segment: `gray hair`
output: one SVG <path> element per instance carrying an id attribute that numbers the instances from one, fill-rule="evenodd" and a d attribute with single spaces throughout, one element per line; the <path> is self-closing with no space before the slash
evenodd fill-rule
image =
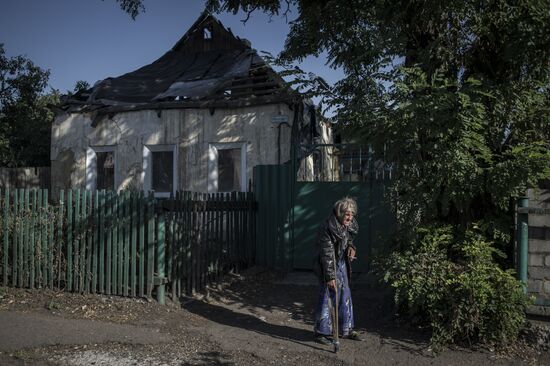
<path id="1" fill-rule="evenodd" d="M 340 222 L 344 218 L 346 211 L 351 211 L 355 217 L 356 213 L 357 215 L 357 204 L 356 202 L 353 198 L 346 196 L 336 202 L 333 207 L 334 213 Z"/>

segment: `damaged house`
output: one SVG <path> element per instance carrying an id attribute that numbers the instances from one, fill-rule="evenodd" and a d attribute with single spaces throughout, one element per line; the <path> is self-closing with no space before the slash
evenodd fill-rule
<path id="1" fill-rule="evenodd" d="M 251 185 L 254 165 L 281 164 L 290 160 L 292 143 L 305 142 L 328 142 L 332 141 L 330 125 L 317 119 L 313 105 L 304 100 L 298 93 L 286 87 L 284 80 L 252 49 L 249 42 L 234 35 L 209 13 L 203 13 L 173 48 L 153 63 L 118 77 L 111 77 L 98 82 L 90 89 L 65 98 L 58 112 L 52 128 L 51 159 L 53 190 L 72 188 L 117 190 L 128 189 L 154 191 L 157 197 L 166 197 L 178 190 L 209 192 L 249 191 Z"/>

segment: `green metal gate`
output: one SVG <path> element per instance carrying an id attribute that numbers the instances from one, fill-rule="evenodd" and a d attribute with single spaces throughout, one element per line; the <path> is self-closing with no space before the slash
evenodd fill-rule
<path id="1" fill-rule="evenodd" d="M 358 203 L 358 213 L 359 233 L 355 241 L 358 251 L 358 260 L 354 262 L 354 271 L 359 272 L 367 271 L 371 261 L 385 246 L 395 227 L 395 216 L 384 199 L 385 190 L 391 181 L 391 175 L 384 172 L 385 164 L 377 164 L 370 159 L 367 151 L 356 148 L 350 149 L 348 145 L 317 145 L 303 153 L 291 162 L 281 165 L 264 165 L 254 167 L 254 192 L 258 203 L 257 226 L 257 247 L 256 264 L 286 270 L 312 268 L 314 248 L 319 226 L 330 215 L 334 202 L 345 196 L 354 197 Z M 312 156 L 308 152 L 319 151 L 319 147 L 330 148 L 332 152 L 323 155 L 323 151 L 312 159 L 313 174 L 304 171 L 304 157 Z M 330 164 L 329 155 L 338 157 L 338 164 Z M 354 156 L 348 152 L 359 150 Z M 324 169 L 328 164 L 330 169 Z M 352 165 L 346 166 L 349 161 Z M 355 160 L 355 168 L 352 161 Z"/>

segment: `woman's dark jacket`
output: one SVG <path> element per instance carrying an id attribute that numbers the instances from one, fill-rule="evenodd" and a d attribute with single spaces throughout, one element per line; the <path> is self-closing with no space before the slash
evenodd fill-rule
<path id="1" fill-rule="evenodd" d="M 333 212 L 319 228 L 316 246 L 313 269 L 319 280 L 325 283 L 336 278 L 334 258 L 338 261 L 342 256 L 345 257 L 348 280 L 351 281 L 351 265 L 350 260 L 346 254 L 348 246 L 354 248 L 353 239 L 357 234 L 358 230 L 358 225 L 355 218 L 348 227 L 342 226 Z"/>

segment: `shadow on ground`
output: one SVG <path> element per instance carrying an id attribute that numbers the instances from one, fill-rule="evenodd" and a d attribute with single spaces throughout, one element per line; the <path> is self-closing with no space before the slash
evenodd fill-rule
<path id="1" fill-rule="evenodd" d="M 221 289 L 214 289 L 209 292 L 210 302 L 202 301 L 182 301 L 182 305 L 186 310 L 223 325 L 236 327 L 326 351 L 326 349 L 317 347 L 311 342 L 313 338 L 313 315 L 318 290 L 317 286 L 309 286 L 286 284 L 281 284 L 281 276 L 272 272 L 256 272 L 245 273 Z M 408 352 L 421 353 L 427 346 L 429 335 L 426 331 L 412 328 L 399 324 L 395 316 L 391 295 L 388 291 L 374 285 L 356 284 L 352 289 L 356 329 L 366 333 L 368 337 L 378 337 L 380 342 Z M 280 325 L 285 318 L 291 318 L 302 325 L 297 327 Z"/>

